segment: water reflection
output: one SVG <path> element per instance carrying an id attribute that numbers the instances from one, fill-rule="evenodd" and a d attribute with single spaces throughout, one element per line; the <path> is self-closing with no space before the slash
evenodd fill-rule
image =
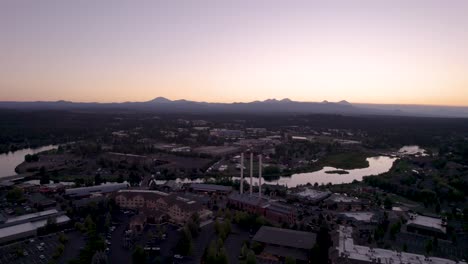
<path id="1" fill-rule="evenodd" d="M 285 185 L 289 187 L 295 187 L 299 185 L 304 185 L 308 183 L 328 184 L 329 183 L 335 184 L 350 183 L 355 180 L 360 181 L 362 180 L 364 176 L 378 175 L 389 171 L 397 158 L 384 156 L 380 156 L 367 158 L 370 167 L 360 169 L 346 170 L 349 174 L 330 174 L 325 171 L 341 170 L 339 168 L 325 167 L 318 171 L 307 173 L 294 174 L 289 177 L 281 177 L 277 180 L 267 181 L 264 179 L 261 181 L 271 184 Z M 198 179 L 176 179 L 176 182 L 181 183 L 203 183 L 205 179 L 202 178 Z M 166 181 L 158 179 L 157 184 L 164 184 Z M 258 185 L 258 178 L 254 178 L 254 185 Z M 250 180 L 246 174 L 245 181 L 249 182 Z M 235 180 L 239 180 L 239 177 L 231 177 Z"/>
<path id="2" fill-rule="evenodd" d="M 58 148 L 58 145 L 51 145 L 33 149 L 30 148 L 18 150 L 18 151 L 0 154 L 0 178 L 5 177 L 17 175 L 15 171 L 16 166 L 17 166 L 23 162 L 25 155 L 30 154 L 35 154 L 40 152 Z"/>

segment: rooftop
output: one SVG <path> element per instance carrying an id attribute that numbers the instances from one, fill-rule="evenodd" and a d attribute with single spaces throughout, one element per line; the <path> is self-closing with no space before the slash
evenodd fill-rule
<path id="1" fill-rule="evenodd" d="M 111 192 L 126 188 L 128 187 L 128 183 L 107 183 L 105 184 L 97 185 L 95 186 L 83 187 L 67 189 L 66 188 L 65 193 L 66 195 L 75 196 L 83 196 L 88 195 L 93 193 L 106 192 Z"/>
<path id="2" fill-rule="evenodd" d="M 339 226 L 338 230 L 339 236 L 339 243 L 336 248 L 341 258 L 346 258 L 360 261 L 363 263 L 367 262 L 370 263 L 375 263 L 375 262 L 387 264 L 394 263 L 417 264 L 431 263 L 436 264 L 466 264 L 466 262 L 457 262 L 452 260 L 433 257 L 425 257 L 424 255 L 402 252 L 398 252 L 390 250 L 378 248 L 372 248 L 364 246 L 355 245 L 352 236 L 352 227 Z"/>
<path id="3" fill-rule="evenodd" d="M 442 219 L 420 215 L 414 214 L 410 214 L 410 218 L 407 223 L 407 225 L 419 226 L 424 228 L 433 229 L 446 233 L 446 228 L 443 224 L 443 223 Z"/>
<path id="4" fill-rule="evenodd" d="M 321 191 L 309 188 L 305 188 L 305 189 L 299 192 L 295 193 L 295 195 L 301 197 L 311 199 L 316 199 L 325 198 L 330 195 L 330 192 L 326 191 Z"/>
<path id="5" fill-rule="evenodd" d="M 352 218 L 358 221 L 365 222 L 371 222 L 372 218 L 374 215 L 374 213 L 370 212 L 348 212 L 340 214 L 349 218 Z"/>
<path id="6" fill-rule="evenodd" d="M 122 189 L 124 190 L 120 190 L 116 193 L 150 193 L 159 195 L 164 196 L 170 195 L 167 193 L 155 190 L 150 190 L 132 189 Z"/>
<path id="7" fill-rule="evenodd" d="M 299 231 L 288 229 L 284 229 L 272 227 L 262 226 L 256 234 L 253 239 L 255 241 L 273 245 L 282 246 L 301 249 L 309 249 L 313 248 L 316 242 L 316 234 L 314 233 Z"/>
<path id="8" fill-rule="evenodd" d="M 295 209 L 295 208 L 285 204 L 282 204 L 277 202 L 273 202 L 268 205 L 268 209 L 275 212 L 286 214 L 294 213 Z"/>
<path id="9" fill-rule="evenodd" d="M 191 183 L 190 186 L 190 188 L 198 190 L 207 191 L 213 191 L 228 192 L 232 191 L 232 187 L 230 186 L 225 186 L 213 184 L 207 184 L 195 183 Z"/>
<path id="10" fill-rule="evenodd" d="M 243 194 L 235 193 L 231 193 L 231 195 L 229 195 L 229 199 L 240 202 L 246 204 L 258 206 L 267 206 L 267 204 L 269 201 L 267 198 L 261 197 L 255 194 L 251 195 L 247 193 Z"/>
<path id="11" fill-rule="evenodd" d="M 51 209 L 49 210 L 44 211 L 28 214 L 22 215 L 10 218 L 8 218 L 5 222 L 5 224 L 10 224 L 26 220 L 31 220 L 40 217 L 57 214 L 59 212 L 55 209 Z"/>
<path id="12" fill-rule="evenodd" d="M 340 194 L 333 194 L 327 199 L 334 202 L 346 203 L 359 202 L 360 200 L 359 198 L 353 197 L 348 196 Z"/>
<path id="13" fill-rule="evenodd" d="M 47 219 L 45 219 L 40 221 L 21 223 L 23 224 L 14 225 L 2 228 L 0 228 L 0 241 L 11 236 L 37 230 L 39 228 L 46 226 L 47 222 Z M 58 224 L 65 223 L 71 220 L 70 219 L 67 215 L 62 215 L 60 216 L 55 217 L 57 225 Z"/>

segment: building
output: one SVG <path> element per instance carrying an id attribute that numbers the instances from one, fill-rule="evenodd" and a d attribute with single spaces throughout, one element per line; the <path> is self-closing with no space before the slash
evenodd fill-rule
<path id="1" fill-rule="evenodd" d="M 153 190 L 121 190 L 114 194 L 114 198 L 117 204 L 122 208 L 138 210 L 145 213 L 146 217 L 155 218 L 155 222 L 159 221 L 162 216 L 166 214 L 171 222 L 178 224 L 185 224 L 193 214 L 198 213 L 201 219 L 205 219 L 211 215 L 210 211 L 206 209 L 203 205 L 191 199 L 185 198 L 176 194 L 170 194 Z"/>
<path id="2" fill-rule="evenodd" d="M 29 214 L 14 217 L 5 219 L 0 225 L 0 244 L 4 244 L 36 236 L 39 228 L 45 227 L 51 218 L 57 225 L 63 225 L 69 222 L 70 218 L 66 216 L 64 212 L 60 212 L 55 209 L 50 209 L 50 210 Z"/>
<path id="3" fill-rule="evenodd" d="M 314 233 L 272 227 L 262 226 L 255 235 L 252 240 L 264 245 L 264 250 L 256 257 L 261 260 L 268 261 L 268 263 L 284 263 L 284 258 L 291 258 L 296 260 L 296 263 L 308 263 L 311 249 L 315 246 L 316 240 L 316 234 Z"/>
<path id="4" fill-rule="evenodd" d="M 242 194 L 237 193 L 233 193 L 228 196 L 228 205 L 233 208 L 239 210 L 247 212 L 253 214 L 257 214 L 265 217 L 269 221 L 280 224 L 283 223 L 293 224 L 296 223 L 297 215 L 296 209 L 286 204 L 280 203 L 275 200 L 271 200 L 267 198 L 256 195 Z"/>
<path id="5" fill-rule="evenodd" d="M 105 194 L 128 188 L 128 183 L 107 183 L 105 184 L 97 185 L 95 186 L 83 187 L 67 189 L 65 191 L 65 196 L 67 196 L 71 198 L 79 198 L 88 197 L 94 194 Z"/>
<path id="6" fill-rule="evenodd" d="M 40 193 L 34 193 L 30 195 L 29 194 L 28 200 L 32 205 L 35 209 L 36 208 L 40 210 L 43 210 L 47 208 L 55 207 L 56 205 L 56 201 L 49 198 Z"/>
<path id="7" fill-rule="evenodd" d="M 244 137 L 244 132 L 240 130 L 221 129 L 214 129 L 210 130 L 210 135 L 213 136 L 225 138 L 239 138 Z"/>
<path id="8" fill-rule="evenodd" d="M 380 219 L 379 215 L 373 212 L 346 212 L 338 214 L 338 218 L 344 221 L 344 222 L 351 223 L 356 225 L 361 224 L 375 224 L 379 223 Z"/>
<path id="9" fill-rule="evenodd" d="M 352 237 L 353 227 L 339 226 L 336 239 L 334 245 L 337 245 L 332 251 L 330 255 L 333 263 L 342 264 L 354 264 L 377 263 L 393 263 L 416 264 L 423 264 L 427 263 L 436 264 L 466 264 L 466 262 L 432 257 L 427 257 L 423 255 L 401 252 L 378 248 L 372 248 L 365 246 L 355 245 Z"/>
<path id="10" fill-rule="evenodd" d="M 269 199 L 255 195 L 233 193 L 228 196 L 228 205 L 236 209 L 247 212 L 253 214 L 265 215 L 265 211 L 269 204 Z"/>
<path id="11" fill-rule="evenodd" d="M 292 225 L 296 223 L 297 217 L 296 210 L 295 208 L 285 204 L 277 202 L 272 202 L 270 203 L 269 203 L 265 210 L 265 215 L 264 215 L 266 219 L 272 222 L 282 224 L 282 223 L 286 223 Z"/>
<path id="12" fill-rule="evenodd" d="M 231 146 L 202 146 L 204 147 L 200 147 L 193 149 L 193 152 L 201 154 L 204 154 L 212 156 L 219 157 L 225 156 L 237 153 L 240 149 L 239 147 Z"/>
<path id="13" fill-rule="evenodd" d="M 324 200 L 324 204 L 327 208 L 331 210 L 344 211 L 359 211 L 368 210 L 370 206 L 370 202 L 367 200 L 362 199 L 354 197 L 352 197 L 340 194 L 332 194 L 331 196 Z"/>
<path id="14" fill-rule="evenodd" d="M 332 192 L 326 191 L 321 191 L 310 188 L 303 188 L 298 191 L 291 194 L 290 193 L 290 198 L 299 200 L 302 202 L 306 202 L 312 204 L 316 204 L 324 200 L 330 196 Z"/>
<path id="15" fill-rule="evenodd" d="M 435 236 L 441 238 L 445 238 L 447 233 L 446 228 L 446 221 L 443 219 L 426 216 L 414 214 L 409 214 L 409 219 L 406 224 L 407 231 L 410 232 L 428 236 Z"/>
<path id="16" fill-rule="evenodd" d="M 191 183 L 189 186 L 189 190 L 193 192 L 203 193 L 218 194 L 226 195 L 232 192 L 232 187 L 230 186 L 225 186 L 213 184 L 212 184 L 211 184 Z"/>

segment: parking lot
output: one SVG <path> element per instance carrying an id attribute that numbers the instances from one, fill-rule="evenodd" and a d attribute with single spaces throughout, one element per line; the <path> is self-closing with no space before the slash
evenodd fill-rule
<path id="1" fill-rule="evenodd" d="M 50 260 L 60 242 L 58 240 L 58 235 L 54 234 L 48 236 L 36 238 L 4 246 L 0 248 L 0 263 L 10 264 L 13 263 L 23 264 L 42 263 L 46 263 Z"/>

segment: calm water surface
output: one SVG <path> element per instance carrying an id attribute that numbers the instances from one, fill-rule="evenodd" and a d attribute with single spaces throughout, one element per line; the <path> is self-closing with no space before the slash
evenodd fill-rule
<path id="1" fill-rule="evenodd" d="M 355 180 L 360 181 L 362 180 L 364 176 L 378 175 L 389 171 L 397 157 L 377 156 L 377 157 L 366 158 L 369 163 L 369 167 L 360 169 L 346 170 L 349 174 L 329 174 L 325 171 L 336 170 L 340 170 L 339 168 L 329 167 L 324 167 L 319 171 L 304 173 L 294 174 L 289 177 L 281 177 L 277 180 L 269 181 L 262 180 L 262 182 L 266 182 L 272 184 L 286 185 L 288 187 L 295 187 L 299 185 L 304 185 L 308 183 L 328 184 L 329 183 L 335 184 L 350 183 Z M 205 179 L 199 178 L 201 179 L 177 179 L 176 182 L 185 183 L 203 183 Z M 258 178 L 253 178 L 254 185 L 258 185 Z M 157 184 L 164 184 L 166 181 L 158 179 Z M 249 182 L 248 173 L 244 179 L 245 181 Z M 231 177 L 235 180 L 239 180 L 241 177 Z"/>
<path id="2" fill-rule="evenodd" d="M 0 154 L 0 178 L 5 177 L 17 175 L 14 168 L 24 161 L 25 155 L 29 154 L 33 154 L 49 150 L 59 148 L 56 144 L 33 149 L 30 148 L 18 150 L 18 151 L 6 153 L 4 154 Z"/>

